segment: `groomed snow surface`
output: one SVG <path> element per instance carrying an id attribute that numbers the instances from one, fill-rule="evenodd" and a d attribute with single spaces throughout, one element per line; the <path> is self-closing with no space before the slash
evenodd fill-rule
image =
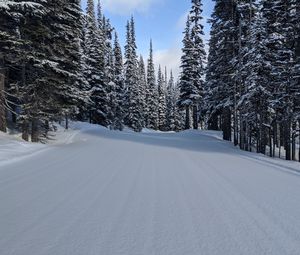
<path id="1" fill-rule="evenodd" d="M 31 145 L 15 140 L 10 141 L 7 136 L 1 135 L 0 150 L 1 162 L 5 152 L 6 162 L 0 165 L 0 255 L 7 255 L 251 255 L 300 255 L 300 184 L 299 163 L 270 159 L 266 157 L 238 150 L 230 143 L 220 140 L 217 132 L 192 131 L 179 133 L 157 133 L 149 131 L 139 134 L 128 131 L 122 132 L 110 131 L 100 127 L 77 123 L 73 130 L 61 134 L 66 138 L 63 143 L 48 145 Z M 12 148 L 22 158 L 18 160 L 14 160 Z"/>

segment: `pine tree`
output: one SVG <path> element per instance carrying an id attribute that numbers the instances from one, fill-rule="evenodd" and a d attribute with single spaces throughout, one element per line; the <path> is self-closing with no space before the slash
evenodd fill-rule
<path id="1" fill-rule="evenodd" d="M 62 1 L 62 10 L 61 15 L 53 14 L 57 25 L 53 30 L 61 32 L 56 32 L 57 39 L 56 40 L 57 48 L 61 48 L 57 52 L 54 60 L 58 62 L 60 70 L 64 70 L 64 79 L 61 79 L 61 85 L 59 86 L 60 94 L 59 98 L 57 98 L 61 114 L 65 115 L 66 119 L 66 128 L 68 128 L 68 118 L 70 114 L 74 115 L 78 110 L 78 105 L 82 104 L 86 99 L 85 94 L 80 91 L 81 75 L 81 66 L 80 39 L 82 31 L 82 14 L 79 0 L 73 0 L 71 1 Z M 54 12 L 55 10 L 56 6 L 54 6 Z M 57 40 L 59 36 L 60 40 Z"/>
<path id="2" fill-rule="evenodd" d="M 193 43 L 191 39 L 190 17 L 187 18 L 184 40 L 183 38 L 183 54 L 181 58 L 181 66 L 182 72 L 181 70 L 180 85 L 180 98 L 178 103 L 180 107 L 184 108 L 186 113 L 185 114 L 185 129 L 190 129 L 190 113 L 191 107 L 194 103 L 194 101 L 199 99 L 198 91 L 196 87 L 194 87 L 194 83 L 191 77 L 193 70 Z"/>
<path id="3" fill-rule="evenodd" d="M 0 6 L 0 80 L 0 130 L 6 132 L 6 109 L 13 115 L 14 122 L 16 122 L 16 109 L 20 102 L 17 93 L 18 89 L 16 85 L 21 83 L 24 84 L 25 73 L 24 68 L 27 56 L 31 55 L 30 42 L 21 36 L 21 27 L 23 27 L 29 15 L 33 20 L 44 15 L 44 9 L 42 4 L 41 6 L 38 2 L 26 1 L 3 1 Z M 28 137 L 23 137 L 28 140 Z"/>
<path id="4" fill-rule="evenodd" d="M 174 122 L 174 131 L 178 132 L 184 129 L 185 125 L 185 115 L 184 111 L 182 111 L 178 105 L 178 103 L 180 96 L 180 85 L 178 81 L 174 83 L 176 84 L 175 85 L 173 91 L 173 104 Z"/>
<path id="5" fill-rule="evenodd" d="M 236 28 L 236 37 L 234 40 L 236 47 L 235 53 L 232 62 L 236 72 L 233 72 L 233 77 L 235 84 L 234 90 L 233 115 L 234 144 L 239 145 L 241 149 L 248 150 L 247 133 L 249 129 L 246 124 L 247 120 L 247 111 L 240 106 L 238 107 L 238 102 L 245 92 L 245 80 L 247 76 L 246 72 L 243 72 L 244 61 L 245 57 L 244 56 L 247 52 L 246 44 L 249 40 L 250 28 L 252 24 L 256 10 L 256 0 L 239 0 L 234 7 L 233 13 L 236 21 L 235 30 Z"/>
<path id="6" fill-rule="evenodd" d="M 86 43 L 87 29 L 87 17 L 86 15 L 82 15 L 82 31 L 80 37 L 80 43 L 79 47 L 80 57 L 80 79 L 79 88 L 80 90 L 83 94 L 85 98 L 82 102 L 78 104 L 78 110 L 77 119 L 81 121 L 84 121 L 89 120 L 89 122 L 92 122 L 91 117 L 91 110 L 93 103 L 91 99 L 91 89 L 90 85 L 88 81 L 89 77 L 89 70 L 88 59 Z"/>
<path id="7" fill-rule="evenodd" d="M 161 66 L 159 66 L 158 75 L 158 82 L 157 80 L 158 86 L 158 127 L 161 131 L 165 130 L 166 122 L 166 106 L 165 89 L 164 85 L 165 83 L 164 78 L 161 70 Z"/>
<path id="8" fill-rule="evenodd" d="M 114 62 L 113 60 L 114 66 L 113 64 L 115 89 L 116 97 L 116 107 L 114 115 L 114 119 L 112 124 L 112 128 L 115 129 L 122 131 L 124 126 L 124 92 L 125 94 L 124 87 L 124 80 L 123 65 L 123 61 L 122 52 L 118 39 L 117 33 L 115 33 L 114 50 L 113 48 L 114 56 Z"/>
<path id="9" fill-rule="evenodd" d="M 142 126 L 145 127 L 146 125 L 146 92 L 147 88 L 146 73 L 144 60 L 142 56 L 142 55 L 140 56 L 139 65 L 138 81 L 139 87 L 139 100 L 140 110 L 142 118 Z"/>
<path id="10" fill-rule="evenodd" d="M 87 11 L 87 22 L 86 29 L 85 46 L 86 62 L 88 67 L 87 74 L 87 80 L 89 84 L 91 92 L 91 99 L 93 104 L 90 110 L 93 122 L 99 124 L 106 126 L 109 124 L 107 119 L 108 111 L 108 102 L 107 93 L 104 80 L 105 76 L 104 71 L 105 62 L 104 57 L 104 51 L 102 47 L 104 44 L 101 34 L 97 25 L 94 7 L 94 0 L 88 0 Z"/>
<path id="11" fill-rule="evenodd" d="M 300 5 L 299 1 L 294 0 L 292 1 L 293 7 L 291 13 L 291 23 L 295 25 L 293 26 L 294 36 L 292 37 L 294 40 L 293 48 L 294 54 L 293 53 L 294 58 L 294 64 L 292 72 L 293 81 L 292 84 L 292 93 L 295 95 L 294 102 L 295 119 L 298 120 L 298 126 L 300 130 L 300 21 L 299 23 L 300 17 Z"/>
<path id="12" fill-rule="evenodd" d="M 169 131 L 175 131 L 180 129 L 180 125 L 176 122 L 176 115 L 178 114 L 179 110 L 177 107 L 177 99 L 178 101 L 176 90 L 174 78 L 172 70 L 171 70 L 170 74 L 170 78 L 168 82 L 167 88 L 166 99 L 166 129 Z"/>
<path id="13" fill-rule="evenodd" d="M 147 68 L 147 81 L 146 102 L 147 106 L 146 111 L 146 126 L 147 128 L 157 130 L 158 128 L 158 96 L 156 83 L 155 70 L 153 56 L 153 50 L 152 41 L 151 39 L 150 46 L 150 50 Z"/>
<path id="14" fill-rule="evenodd" d="M 210 23 L 212 24 L 209 55 L 206 77 L 206 83 L 205 90 L 207 101 L 209 102 L 208 109 L 210 114 L 209 119 L 209 125 L 215 129 L 220 127 L 223 131 L 223 136 L 224 140 L 232 141 L 231 127 L 232 129 L 232 112 L 235 111 L 234 106 L 236 105 L 237 97 L 237 86 L 234 74 L 236 71 L 233 60 L 236 56 L 238 47 L 237 42 L 237 10 L 236 12 L 237 5 L 236 1 L 232 0 L 226 1 L 216 0 L 215 6 Z"/>
<path id="15" fill-rule="evenodd" d="M 32 18 L 29 14 L 19 26 L 20 38 L 29 43 L 25 46 L 30 50 L 23 61 L 21 67 L 22 76 L 19 89 L 19 96 L 22 107 L 20 121 L 23 127 L 23 138 L 28 140 L 29 126 L 31 122 L 31 141 L 35 142 L 39 141 L 41 136 L 47 136 L 49 120 L 57 119 L 62 112 L 69 107 L 70 98 L 68 94 L 73 89 L 68 81 L 73 77 L 72 73 L 68 72 L 67 60 L 73 46 L 71 43 L 68 53 L 65 42 L 68 31 L 66 23 L 69 16 L 63 2 L 52 2 L 36 1 L 44 10 L 42 15 L 38 15 Z M 65 61 L 60 61 L 63 55 Z"/>
<path id="16" fill-rule="evenodd" d="M 135 35 L 135 26 L 133 16 L 130 22 L 128 22 L 127 27 L 127 40 L 125 50 L 125 59 L 126 57 L 125 66 L 125 83 L 127 94 L 126 98 L 127 102 L 127 112 L 125 120 L 127 125 L 137 132 L 141 131 L 143 126 L 142 123 L 142 118 L 140 110 L 140 99 L 138 79 L 138 63 L 136 50 L 137 50 Z"/>
<path id="17" fill-rule="evenodd" d="M 17 9 L 16 3 L 12 1 L 6 1 L 0 5 L 0 131 L 6 132 L 7 123 L 6 122 L 7 94 L 5 94 L 8 89 L 7 86 L 8 74 L 9 66 L 13 64 L 13 60 L 20 59 L 21 57 L 19 52 L 20 48 L 20 40 L 18 34 L 18 29 L 19 19 L 15 17 L 21 14 Z"/>
<path id="18" fill-rule="evenodd" d="M 114 69 L 113 63 L 114 59 L 114 55 L 112 45 L 112 33 L 113 29 L 111 25 L 109 20 L 107 20 L 104 16 L 102 23 L 102 29 L 100 29 L 99 33 L 103 35 L 104 47 L 103 46 L 104 68 L 104 86 L 107 94 L 108 100 L 107 108 L 108 110 L 107 121 L 108 125 L 112 124 L 115 118 L 116 110 L 117 106 L 116 103 L 116 85 L 114 79 Z"/>
<path id="19" fill-rule="evenodd" d="M 293 38 L 293 31 L 294 31 L 291 14 L 292 6 L 292 1 L 278 0 L 270 2 L 263 0 L 262 3 L 262 12 L 267 21 L 267 26 L 269 37 L 268 46 L 270 50 L 269 58 L 272 68 L 270 80 L 273 95 L 272 106 L 276 114 L 276 120 L 281 127 L 286 153 L 286 159 L 291 160 L 291 131 L 293 120 L 293 100 L 294 96 L 291 90 L 292 84 L 291 76 L 294 64 L 293 59 L 294 51 L 293 49 L 294 41 L 290 39 Z"/>
<path id="20" fill-rule="evenodd" d="M 255 17 L 255 19 L 250 28 L 249 40 L 246 46 L 246 50 L 247 54 L 244 56 L 245 60 L 244 71 L 246 75 L 245 86 L 245 92 L 241 98 L 239 104 L 242 109 L 244 109 L 245 114 L 244 119 L 247 120 L 245 134 L 246 132 L 245 139 L 249 140 L 243 142 L 251 148 L 252 146 L 252 135 L 255 131 L 257 144 L 257 150 L 260 154 L 266 152 L 267 139 L 266 141 L 267 133 L 267 125 L 270 114 L 269 112 L 270 106 L 271 93 L 269 90 L 269 74 L 271 71 L 270 63 L 267 58 L 269 49 L 267 45 L 268 37 L 266 23 L 266 19 L 259 12 Z"/>
<path id="21" fill-rule="evenodd" d="M 292 3 L 293 7 L 291 16 L 292 24 L 294 24 L 294 37 L 293 35 L 294 41 L 294 48 L 293 46 L 294 54 L 294 64 L 292 72 L 292 90 L 291 90 L 294 95 L 294 103 L 293 101 L 294 107 L 294 122 L 298 121 L 298 125 L 294 124 L 295 128 L 298 128 L 298 133 L 294 128 L 293 134 L 293 145 L 292 150 L 293 148 L 292 155 L 294 160 L 295 158 L 296 152 L 295 139 L 298 135 L 298 141 L 300 145 L 300 21 L 300 2 L 296 0 L 293 0 Z M 300 147 L 298 151 L 298 157 L 300 163 Z"/>
<path id="22" fill-rule="evenodd" d="M 191 76 L 194 88 L 198 89 L 197 90 L 197 95 L 193 96 L 193 128 L 198 130 L 198 121 L 199 107 L 201 103 L 203 97 L 204 79 L 203 80 L 204 74 L 204 62 L 206 58 L 205 46 L 203 41 L 202 36 L 204 36 L 203 25 L 201 24 L 202 16 L 202 4 L 201 0 L 192 0 L 192 7 L 190 11 L 190 19 L 191 31 L 190 38 L 193 44 L 192 61 L 193 66 Z"/>

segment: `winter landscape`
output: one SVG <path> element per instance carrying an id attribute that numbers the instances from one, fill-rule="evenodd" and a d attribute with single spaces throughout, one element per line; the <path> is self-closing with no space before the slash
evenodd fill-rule
<path id="1" fill-rule="evenodd" d="M 210 255 L 300 255 L 300 2 L 296 0 L 191 0 L 177 2 L 170 0 L 39 0 L 23 1 L 0 0 L 0 255 L 197 255 L 201 254 Z"/>

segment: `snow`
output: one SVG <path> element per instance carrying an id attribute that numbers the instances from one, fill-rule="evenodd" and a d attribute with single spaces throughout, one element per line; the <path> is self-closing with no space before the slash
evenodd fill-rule
<path id="1" fill-rule="evenodd" d="M 80 130 L 91 128 L 90 125 L 78 122 L 79 123 L 72 123 L 71 125 L 72 129 L 66 131 L 61 125 L 57 124 L 55 126 L 57 130 L 56 132 L 49 132 L 49 139 L 46 144 L 37 144 L 26 142 L 21 138 L 21 134 L 19 133 L 11 135 L 1 132 L 0 133 L 0 167 L 4 165 L 19 161 L 32 156 L 50 148 L 54 146 L 72 143 L 74 138 Z"/>
<path id="2" fill-rule="evenodd" d="M 32 156 L 32 154 L 37 153 L 41 150 L 45 149 L 45 146 L 41 144 L 34 144 L 23 141 L 20 137 L 20 135 L 9 135 L 2 132 L 0 132 L 0 167 L 4 165 L 5 164 L 14 162 L 18 160 L 24 159 L 25 157 Z"/>
<path id="3" fill-rule="evenodd" d="M 81 123 L 72 123 L 72 142 L 44 146 L 48 149 L 23 159 L 0 167 L 0 254 L 11 255 L 64 255 L 68 254 L 77 255 L 183 255 L 214 255 L 251 254 L 293 255 L 300 254 L 300 205 L 299 201 L 300 185 L 299 163 L 270 159 L 261 155 L 241 151 L 228 142 L 220 140 L 220 132 L 188 131 L 180 133 L 168 133 L 150 132 L 140 133 L 112 131 L 93 125 Z M 22 146 L 16 141 L 15 148 Z"/>
<path id="4" fill-rule="evenodd" d="M 2 8 L 8 10 L 10 10 L 10 8 L 16 6 L 21 7 L 25 9 L 26 8 L 32 8 L 30 9 L 38 8 L 42 7 L 42 5 L 37 3 L 28 1 L 24 1 L 17 3 L 15 1 L 5 0 L 0 0 L 0 9 Z"/>

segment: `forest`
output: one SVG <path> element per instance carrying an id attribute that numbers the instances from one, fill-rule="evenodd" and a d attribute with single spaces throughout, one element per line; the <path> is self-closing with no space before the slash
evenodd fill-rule
<path id="1" fill-rule="evenodd" d="M 288 160 L 300 160 L 300 12 L 300 3 L 296 0 L 214 0 L 215 7 L 210 21 L 211 29 L 208 52 L 204 40 L 202 0 L 193 0 L 187 19 L 182 42 L 181 71 L 179 77 L 174 77 L 171 70 L 163 66 L 155 67 L 153 56 L 154 43 L 149 37 L 149 55 L 146 60 L 138 53 L 134 17 L 129 18 L 126 27 L 126 44 L 123 49 L 119 42 L 118 33 L 104 13 L 100 1 L 95 5 L 94 0 L 88 0 L 86 11 L 81 9 L 80 0 L 26 1 L 14 1 L 0 1 L 0 130 L 4 132 L 11 130 L 21 131 L 24 140 L 35 142 L 46 141 L 53 122 L 64 122 L 67 129 L 69 120 L 84 121 L 104 126 L 114 130 L 123 130 L 126 126 L 139 133 L 144 128 L 163 131 L 180 131 L 190 129 L 206 129 L 223 131 L 224 140 L 231 141 L 243 150 L 254 151 L 274 157 L 284 157 Z"/>

